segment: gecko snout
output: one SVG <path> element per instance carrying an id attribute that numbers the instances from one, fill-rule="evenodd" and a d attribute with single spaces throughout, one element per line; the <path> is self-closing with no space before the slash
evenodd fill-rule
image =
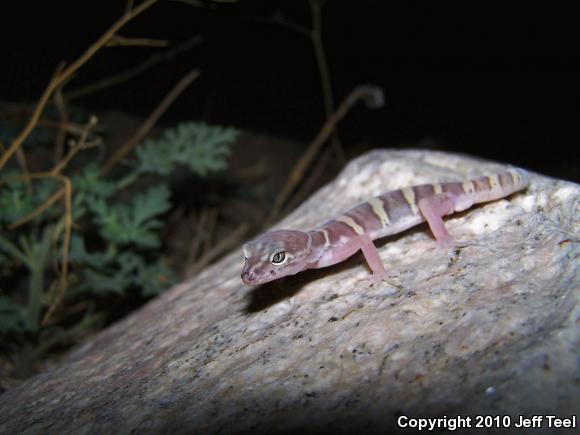
<path id="1" fill-rule="evenodd" d="M 256 277 L 256 273 L 253 271 L 243 271 L 241 275 L 241 277 L 242 281 L 246 284 L 252 284 Z"/>

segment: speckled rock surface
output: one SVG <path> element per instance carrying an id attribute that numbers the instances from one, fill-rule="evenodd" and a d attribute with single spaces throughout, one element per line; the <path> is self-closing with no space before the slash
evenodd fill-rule
<path id="1" fill-rule="evenodd" d="M 580 299 L 579 246 L 580 186 L 533 174 L 530 189 L 512 197 L 473 208 L 447 220 L 452 235 L 474 243 L 458 251 L 439 250 L 424 225 L 387 239 L 379 251 L 386 265 L 398 275 L 403 288 L 369 285 L 369 273 L 360 255 L 336 267 L 302 273 L 282 282 L 250 289 L 239 278 L 243 257 L 236 251 L 195 278 L 172 289 L 133 315 L 95 337 L 71 354 L 61 365 L 0 396 L 0 433 L 273 433 L 299 430 L 345 433 L 357 430 L 367 433 L 396 432 L 399 417 L 510 415 L 514 426 L 520 415 L 551 415 L 569 417 L 580 412 Z M 451 181 L 493 172 L 503 166 L 457 155 L 422 151 L 380 151 L 366 154 L 349 165 L 335 181 L 322 189 L 277 227 L 307 229 L 366 198 L 386 190 L 433 181 Z M 545 418 L 540 433 L 573 433 L 568 429 L 548 428 Z M 472 428 L 469 433 L 486 433 Z"/>

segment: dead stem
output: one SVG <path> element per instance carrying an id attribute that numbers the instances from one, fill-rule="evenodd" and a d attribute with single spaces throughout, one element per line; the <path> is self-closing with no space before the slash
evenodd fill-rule
<path id="1" fill-rule="evenodd" d="M 194 276 L 215 259 L 233 247 L 237 246 L 248 229 L 248 225 L 246 223 L 242 223 L 232 232 L 218 243 L 211 249 L 203 254 L 201 258 L 187 269 L 186 274 L 186 278 L 190 278 Z"/>
<path id="2" fill-rule="evenodd" d="M 140 127 L 127 142 L 116 151 L 104 164 L 102 170 L 103 174 L 108 173 L 113 166 L 130 152 L 149 132 L 163 114 L 175 100 L 200 74 L 199 69 L 194 69 L 184 76 L 165 97 Z"/>
<path id="3" fill-rule="evenodd" d="M 51 316 L 64 297 L 66 292 L 68 276 L 68 270 L 69 262 L 68 262 L 73 219 L 72 218 L 72 184 L 70 178 L 67 177 L 60 174 L 54 175 L 50 174 L 48 175 L 58 178 L 64 183 L 65 197 L 65 221 L 64 219 L 65 228 L 62 251 L 62 268 L 59 281 L 60 281 L 59 291 L 56 297 L 52 302 L 46 312 L 41 323 L 44 327 L 47 324 Z"/>
<path id="4" fill-rule="evenodd" d="M 16 222 L 8 226 L 9 230 L 13 230 L 34 219 L 41 214 L 55 203 L 62 197 L 65 192 L 64 189 L 59 189 L 45 201 L 37 208 Z"/>
<path id="5" fill-rule="evenodd" d="M 59 115 L 59 119 L 57 131 L 55 151 L 54 154 L 54 162 L 55 164 L 60 161 L 64 153 L 66 134 L 67 136 L 67 129 L 66 127 L 70 121 L 70 117 L 68 108 L 63 97 L 62 89 L 63 89 L 62 85 L 56 89 L 53 97 L 54 103 Z"/>
<path id="6" fill-rule="evenodd" d="M 26 174 L 31 179 L 35 179 L 52 178 L 56 179 L 62 183 L 65 197 L 64 206 L 65 206 L 64 223 L 65 230 L 63 242 L 62 255 L 62 268 L 59 279 L 60 284 L 58 296 L 51 304 L 43 319 L 42 324 L 46 323 L 58 304 L 62 299 L 66 293 L 66 289 L 68 276 L 68 261 L 71 235 L 72 231 L 72 184 L 69 177 L 59 174 L 55 174 L 47 172 Z M 14 180 L 24 180 L 24 175 L 5 177 L 2 182 Z"/>
<path id="7" fill-rule="evenodd" d="M 278 218 L 283 207 L 300 182 L 304 179 L 306 172 L 311 165 L 323 145 L 335 129 L 337 125 L 355 103 L 361 99 L 365 101 L 368 108 L 377 108 L 382 106 L 384 102 L 383 94 L 381 88 L 370 86 L 358 86 L 346 96 L 338 108 L 328 119 L 324 124 L 318 134 L 310 144 L 303 155 L 294 166 L 286 183 L 282 190 L 277 197 L 265 225 L 270 226 L 274 220 Z"/>
<path id="8" fill-rule="evenodd" d="M 86 126 L 81 131 L 81 136 L 79 140 L 71 146 L 69 153 L 48 173 L 52 176 L 59 176 L 62 171 L 70 161 L 80 150 L 98 145 L 99 141 L 86 142 L 90 132 L 97 125 L 97 118 L 92 116 Z M 30 213 L 8 227 L 11 230 L 16 228 L 34 219 L 60 199 L 66 192 L 64 187 L 63 187 L 52 195 L 37 208 Z"/>
<path id="9" fill-rule="evenodd" d="M 137 6 L 129 10 L 120 18 L 92 45 L 74 62 L 64 69 L 59 68 L 47 86 L 41 97 L 37 103 L 33 112 L 27 124 L 22 131 L 13 141 L 10 147 L 0 158 L 0 169 L 2 169 L 15 152 L 19 149 L 35 127 L 47 103 L 56 89 L 70 79 L 81 66 L 82 66 L 100 50 L 116 33 L 121 28 L 128 22 L 160 0 L 145 0 Z"/>
<path id="10" fill-rule="evenodd" d="M 315 188 L 317 183 L 322 176 L 327 166 L 330 162 L 333 150 L 327 146 L 322 152 L 315 165 L 312 166 L 312 170 L 306 177 L 306 178 L 297 189 L 296 192 L 284 207 L 281 213 L 284 215 L 299 205 Z"/>
<path id="11" fill-rule="evenodd" d="M 156 65 L 162 62 L 171 60 L 177 55 L 198 45 L 202 42 L 202 38 L 198 34 L 171 49 L 160 53 L 156 53 L 143 62 L 134 67 L 116 74 L 108 76 L 88 85 L 66 92 L 64 97 L 68 102 L 122 83 L 128 81 L 141 74 L 147 71 Z"/>
<path id="12" fill-rule="evenodd" d="M 208 213 L 208 224 L 207 224 L 204 232 L 203 251 L 205 253 L 211 250 L 212 243 L 216 225 L 218 217 L 218 209 L 211 207 Z"/>
<path id="13" fill-rule="evenodd" d="M 310 0 L 309 3 L 311 8 L 312 18 L 312 25 L 311 38 L 315 54 L 316 61 L 319 71 L 323 95 L 323 99 L 325 115 L 325 119 L 328 119 L 332 114 L 334 110 L 334 98 L 332 90 L 332 84 L 328 62 L 327 63 L 322 37 L 321 3 L 317 0 Z M 333 149 L 339 162 L 344 162 L 344 153 L 340 145 L 340 141 L 337 134 L 336 130 L 334 130 L 332 144 Z"/>
<path id="14" fill-rule="evenodd" d="M 167 47 L 170 43 L 166 40 L 147 38 L 132 38 L 124 37 L 120 35 L 116 35 L 107 43 L 107 47 L 128 46 L 136 46 L 159 47 Z"/>
<path id="15" fill-rule="evenodd" d="M 62 172 L 66 166 L 78 152 L 84 149 L 98 145 L 100 143 L 100 139 L 90 142 L 86 142 L 91 132 L 96 126 L 98 122 L 97 116 L 92 115 L 88 122 L 81 132 L 80 137 L 78 141 L 72 141 L 69 151 L 65 157 L 59 162 L 55 166 L 52 170 L 51 173 L 56 175 Z"/>

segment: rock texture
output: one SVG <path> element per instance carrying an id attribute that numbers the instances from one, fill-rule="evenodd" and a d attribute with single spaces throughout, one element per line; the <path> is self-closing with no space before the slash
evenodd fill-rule
<path id="1" fill-rule="evenodd" d="M 514 425 L 521 415 L 549 414 L 567 418 L 580 412 L 580 299 L 579 246 L 580 186 L 534 174 L 529 189 L 512 197 L 470 209 L 447 220 L 450 231 L 459 239 L 474 242 L 458 251 L 439 250 L 424 225 L 387 239 L 379 251 L 387 266 L 398 275 L 403 288 L 369 285 L 369 273 L 360 255 L 332 268 L 306 272 L 282 281 L 253 289 L 243 285 L 239 277 L 243 259 L 237 251 L 201 273 L 196 279 L 173 288 L 131 316 L 88 341 L 55 368 L 0 396 L 0 433 L 274 433 L 298 431 L 348 433 L 355 430 L 376 433 L 396 432 L 398 417 L 509 415 Z M 496 171 L 503 166 L 457 155 L 425 151 L 400 151 L 376 150 L 350 163 L 337 179 L 317 193 L 277 227 L 305 229 L 381 191 L 427 182 L 456 180 Z M 544 419 L 541 433 L 571 433 L 569 429 L 549 429 Z"/>

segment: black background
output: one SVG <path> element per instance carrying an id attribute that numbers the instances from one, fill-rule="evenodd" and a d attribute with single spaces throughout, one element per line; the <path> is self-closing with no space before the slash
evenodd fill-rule
<path id="1" fill-rule="evenodd" d="M 327 0 L 322 11 L 323 37 L 336 105 L 358 84 L 381 85 L 386 95 L 386 106 L 378 112 L 356 107 L 340 125 L 341 138 L 348 156 L 376 147 L 423 146 L 458 151 L 524 166 L 547 174 L 579 180 L 578 124 L 579 100 L 578 28 L 573 11 L 527 3 L 509 7 L 466 3 L 461 6 L 404 2 Z M 168 63 L 162 63 L 133 81 L 83 99 L 80 103 L 93 110 L 117 109 L 146 116 L 181 77 L 196 66 L 203 74 L 178 100 L 164 117 L 163 122 L 192 118 L 254 130 L 307 143 L 314 137 L 324 120 L 321 85 L 311 40 L 271 20 L 275 14 L 310 29 L 311 11 L 307 0 L 265 1 L 241 0 L 235 3 L 207 3 L 202 9 L 182 2 L 164 0 L 144 13 L 119 32 L 124 36 L 167 39 L 174 45 L 198 33 L 205 42 Z M 0 8 L 2 27 L 2 64 L 0 70 L 0 100 L 37 100 L 60 60 L 73 61 L 123 13 L 125 1 L 52 1 L 48 2 L 3 2 Z M 161 49 L 148 47 L 116 47 L 104 49 L 81 70 L 70 84 L 71 89 L 134 66 Z"/>

